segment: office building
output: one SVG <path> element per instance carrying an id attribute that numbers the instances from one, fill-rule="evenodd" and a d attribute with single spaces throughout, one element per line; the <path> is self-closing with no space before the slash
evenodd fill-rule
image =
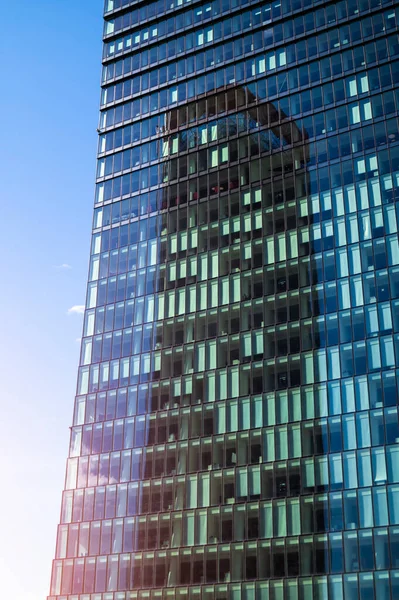
<path id="1" fill-rule="evenodd" d="M 69 457 L 49 600 L 393 600 L 399 597 L 399 436 L 398 413 L 399 320 L 399 67 L 399 5 L 390 0 L 343 0 L 336 2 L 304 0 L 106 1 L 98 166 L 87 299 Z"/>

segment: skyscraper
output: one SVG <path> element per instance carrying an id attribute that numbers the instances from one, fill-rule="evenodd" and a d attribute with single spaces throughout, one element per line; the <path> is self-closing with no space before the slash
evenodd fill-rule
<path id="1" fill-rule="evenodd" d="M 399 85 L 399 7 L 390 0 L 344 0 L 337 2 L 302 0 L 248 1 L 106 0 L 98 166 L 86 311 L 69 457 L 49 600 L 374 600 L 399 599 L 399 435 L 398 410 L 399 322 Z"/>

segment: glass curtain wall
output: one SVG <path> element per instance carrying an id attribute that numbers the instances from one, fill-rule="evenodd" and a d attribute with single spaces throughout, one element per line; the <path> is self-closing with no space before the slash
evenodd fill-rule
<path id="1" fill-rule="evenodd" d="M 142 1 L 106 0 L 97 179 L 86 307 L 70 448 L 49 600 L 394 600 L 399 597 L 399 433 L 398 408 L 399 326 L 399 7 L 392 0 L 286 0 Z"/>

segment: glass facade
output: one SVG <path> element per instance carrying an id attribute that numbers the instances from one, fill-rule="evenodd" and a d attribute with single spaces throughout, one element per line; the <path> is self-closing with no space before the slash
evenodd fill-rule
<path id="1" fill-rule="evenodd" d="M 399 336 L 399 7 L 393 0 L 280 0 L 144 1 L 106 0 L 98 165 L 88 289 L 71 441 L 49 600 L 394 600 L 399 598 L 399 433 L 398 410 Z"/>

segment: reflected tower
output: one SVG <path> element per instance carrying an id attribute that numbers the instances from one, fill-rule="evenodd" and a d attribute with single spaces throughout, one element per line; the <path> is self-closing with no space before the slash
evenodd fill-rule
<path id="1" fill-rule="evenodd" d="M 87 299 L 70 448 L 49 600 L 372 600 L 399 598 L 399 442 L 397 376 L 399 344 L 399 245 L 397 228 L 399 188 L 398 84 L 399 80 L 398 7 L 386 0 L 339 1 L 280 0 L 266 4 L 239 0 L 204 2 L 106 0 L 98 165 Z"/>

